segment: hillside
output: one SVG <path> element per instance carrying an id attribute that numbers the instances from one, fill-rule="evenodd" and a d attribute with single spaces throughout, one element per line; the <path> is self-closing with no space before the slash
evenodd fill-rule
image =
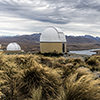
<path id="1" fill-rule="evenodd" d="M 97 41 L 91 38 L 81 37 L 79 37 L 67 36 L 67 46 L 69 50 L 76 50 L 83 49 L 81 50 L 85 49 L 89 49 L 100 48 L 100 43 Z"/>
<path id="2" fill-rule="evenodd" d="M 67 36 L 67 43 L 99 43 L 97 41 L 92 39 L 83 37 L 79 37 Z"/>
<path id="3" fill-rule="evenodd" d="M 21 48 L 26 51 L 39 51 L 39 44 L 40 34 L 33 34 L 31 35 L 26 35 L 11 37 L 1 37 L 0 39 L 0 43 L 3 45 L 3 49 L 6 49 L 6 46 L 11 42 L 18 42 L 16 43 L 20 44 Z"/>
<path id="4" fill-rule="evenodd" d="M 11 42 L 18 42 L 16 43 L 20 44 L 21 48 L 26 51 L 39 51 L 40 44 L 39 39 L 40 41 L 40 34 L 33 34 L 31 35 L 24 35 L 20 36 L 8 37 L 0 37 L 0 42 L 3 46 L 3 49 L 6 49 L 6 46 Z M 98 38 L 96 37 L 97 38 L 90 36 L 80 36 L 76 37 L 72 36 L 66 36 L 67 42 L 67 46 L 68 50 L 76 50 L 85 49 L 100 48 L 100 41 L 99 43 L 100 39 L 98 36 Z"/>

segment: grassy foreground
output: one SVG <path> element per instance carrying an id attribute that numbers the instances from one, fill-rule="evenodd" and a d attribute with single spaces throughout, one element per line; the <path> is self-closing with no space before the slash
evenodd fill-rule
<path id="1" fill-rule="evenodd" d="M 84 61 L 80 58 L 66 59 L 63 57 L 46 57 L 42 55 L 35 55 L 30 54 L 20 55 L 6 55 L 2 53 L 0 55 L 0 100 L 100 100 L 100 78 L 99 80 L 100 72 L 100 56 L 92 56 L 85 59 L 85 61 Z"/>

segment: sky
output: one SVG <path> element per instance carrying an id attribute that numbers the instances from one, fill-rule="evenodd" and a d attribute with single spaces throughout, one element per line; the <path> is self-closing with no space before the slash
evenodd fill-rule
<path id="1" fill-rule="evenodd" d="M 99 36 L 100 38 L 100 0 L 0 0 L 0 36 L 8 36 L 23 35 L 37 33 L 42 33 L 46 28 L 51 26 L 58 27 L 67 35 L 78 36 L 86 35 Z"/>

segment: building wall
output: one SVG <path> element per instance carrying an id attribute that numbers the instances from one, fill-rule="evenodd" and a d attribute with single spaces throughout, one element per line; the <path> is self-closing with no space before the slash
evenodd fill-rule
<path id="1" fill-rule="evenodd" d="M 62 53 L 62 43 L 40 43 L 40 52 L 43 53 L 47 53 L 57 51 L 58 53 Z M 66 42 L 65 45 L 65 54 L 67 52 L 66 47 Z"/>

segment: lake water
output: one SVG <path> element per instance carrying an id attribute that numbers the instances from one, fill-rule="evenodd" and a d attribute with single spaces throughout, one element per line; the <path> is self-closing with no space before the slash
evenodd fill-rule
<path id="1" fill-rule="evenodd" d="M 73 53 L 80 54 L 89 55 L 96 54 L 96 52 L 91 52 L 93 51 L 100 50 L 100 49 L 92 49 L 88 50 L 83 50 L 73 51 L 69 51 L 69 53 Z"/>

